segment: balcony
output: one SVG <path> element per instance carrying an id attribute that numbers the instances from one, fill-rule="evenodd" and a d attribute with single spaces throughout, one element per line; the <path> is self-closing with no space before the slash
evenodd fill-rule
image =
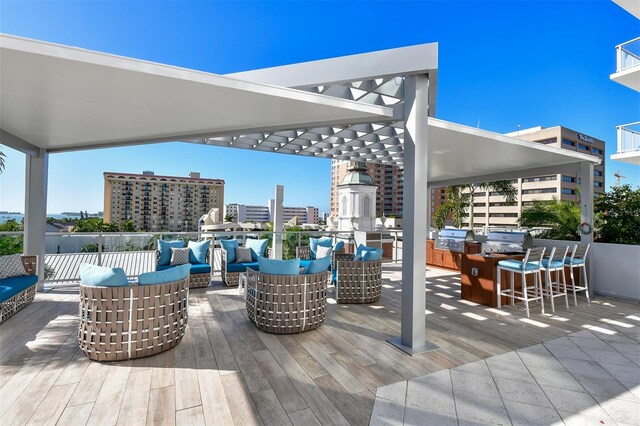
<path id="1" fill-rule="evenodd" d="M 617 46 L 616 47 L 616 58 L 617 63 L 616 72 L 609 77 L 616 82 L 634 90 L 640 92 L 640 37 L 637 38 Z"/>
<path id="2" fill-rule="evenodd" d="M 640 121 L 624 125 L 617 126 L 617 135 L 618 142 L 617 149 L 617 153 L 611 156 L 611 160 L 616 160 L 638 165 L 640 164 Z"/>

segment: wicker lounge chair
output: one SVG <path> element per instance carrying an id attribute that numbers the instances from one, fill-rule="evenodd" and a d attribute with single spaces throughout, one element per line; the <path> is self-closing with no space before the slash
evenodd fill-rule
<path id="1" fill-rule="evenodd" d="M 33 301 L 36 293 L 37 277 L 33 278 L 36 274 L 37 270 L 37 256 L 22 256 L 22 262 L 29 277 L 17 277 L 18 280 L 23 279 L 29 280 L 29 284 L 34 281 L 36 282 L 26 288 L 23 286 L 19 287 L 25 289 L 1 302 L 0 323 L 4 322 L 6 320 L 25 307 Z M 11 280 L 16 282 L 16 277 Z M 0 280 L 1 282 L 6 280 Z"/>
<path id="2" fill-rule="evenodd" d="M 188 299 L 189 277 L 183 280 L 156 285 L 109 287 L 101 287 L 80 285 L 80 320 L 78 336 L 81 350 L 92 360 L 101 361 L 116 361 L 150 356 L 170 349 L 179 343 L 186 330 L 188 317 Z"/>
<path id="3" fill-rule="evenodd" d="M 376 302 L 380 297 L 382 284 L 381 283 L 381 260 L 365 261 L 353 261 L 353 254 L 347 254 L 343 253 L 335 255 L 335 265 L 337 274 L 336 291 L 336 302 L 345 304 L 354 303 L 364 304 Z"/>
<path id="4" fill-rule="evenodd" d="M 211 266 L 207 264 L 193 264 L 190 276 L 189 288 L 204 288 L 208 287 L 211 281 Z M 160 257 L 160 253 L 158 250 L 155 251 L 156 263 L 157 264 Z M 207 250 L 206 259 L 209 259 L 209 252 Z M 206 272 L 199 272 L 200 269 L 204 269 Z M 161 269 L 165 269 L 169 266 L 165 266 Z M 158 269 L 158 266 L 155 267 Z"/>
<path id="5" fill-rule="evenodd" d="M 326 312 L 326 294 L 330 275 L 328 271 L 316 274 L 286 275 L 269 275 L 247 268 L 247 297 L 246 302 L 247 314 L 260 330 L 271 333 L 280 334 L 287 334 L 298 333 L 314 329 L 321 325 L 325 318 Z"/>

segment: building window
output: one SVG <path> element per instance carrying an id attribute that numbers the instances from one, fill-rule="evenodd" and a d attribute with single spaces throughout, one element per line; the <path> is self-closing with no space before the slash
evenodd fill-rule
<path id="1" fill-rule="evenodd" d="M 603 172 L 599 170 L 594 170 L 594 176 L 603 176 Z"/>
<path id="2" fill-rule="evenodd" d="M 587 152 L 590 148 L 587 145 L 581 144 L 579 142 L 578 147 L 578 148 L 582 150 L 587 150 Z"/>
<path id="3" fill-rule="evenodd" d="M 564 175 L 562 177 L 562 181 L 567 182 L 573 183 L 575 182 L 575 178 L 570 176 Z"/>
<path id="4" fill-rule="evenodd" d="M 572 147 L 575 146 L 575 142 L 563 138 L 562 141 L 562 143 L 563 145 L 572 146 Z"/>
<path id="5" fill-rule="evenodd" d="M 603 185 L 603 183 L 602 182 L 594 181 L 593 185 L 595 186 L 593 187 L 602 187 Z"/>
<path id="6" fill-rule="evenodd" d="M 491 212 L 490 217 L 512 217 L 516 218 L 518 217 L 518 213 L 492 213 Z"/>
<path id="7" fill-rule="evenodd" d="M 550 181 L 554 181 L 558 178 L 557 177 L 556 175 L 549 175 L 551 176 L 546 176 L 529 178 L 525 178 L 524 177 L 523 182 L 531 182 Z"/>
<path id="8" fill-rule="evenodd" d="M 557 192 L 557 188 L 545 188 L 541 189 L 533 189 L 523 190 L 522 193 L 523 195 L 532 194 L 551 193 L 555 193 Z"/>
<path id="9" fill-rule="evenodd" d="M 602 150 L 599 149 L 594 147 L 593 149 L 592 147 L 592 153 L 596 155 L 602 155 Z"/>
<path id="10" fill-rule="evenodd" d="M 562 194 L 573 195 L 575 194 L 575 190 L 573 189 L 566 188 L 562 188 Z"/>
<path id="11" fill-rule="evenodd" d="M 553 144 L 557 143 L 557 138 L 551 138 L 547 139 L 535 141 L 536 142 L 543 144 Z"/>

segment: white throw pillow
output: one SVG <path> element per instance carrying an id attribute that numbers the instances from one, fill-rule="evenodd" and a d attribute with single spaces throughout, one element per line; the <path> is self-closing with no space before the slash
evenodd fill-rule
<path id="1" fill-rule="evenodd" d="M 27 272 L 22 261 L 22 254 L 12 254 L 14 255 L 0 256 L 0 279 L 27 275 Z"/>
<path id="2" fill-rule="evenodd" d="M 321 246 L 319 245 L 316 250 L 316 259 L 320 259 L 331 255 L 332 251 L 332 247 L 327 247 Z"/>
<path id="3" fill-rule="evenodd" d="M 179 248 L 171 247 L 171 256 L 170 265 L 181 265 L 189 263 L 189 258 L 190 248 Z"/>
<path id="4" fill-rule="evenodd" d="M 236 257 L 236 263 L 250 263 L 253 261 L 252 258 L 251 248 L 247 247 L 238 247 L 235 249 Z"/>

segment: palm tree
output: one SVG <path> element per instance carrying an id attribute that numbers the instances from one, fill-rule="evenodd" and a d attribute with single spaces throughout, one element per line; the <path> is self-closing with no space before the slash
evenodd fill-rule
<path id="1" fill-rule="evenodd" d="M 0 174 L 4 171 L 5 165 L 5 159 L 6 155 L 2 152 L 0 150 Z"/>
<path id="2" fill-rule="evenodd" d="M 520 225 L 524 227 L 547 227 L 548 229 L 540 234 L 541 238 L 565 240 L 578 240 L 578 229 L 581 218 L 580 206 L 576 203 L 568 201 L 559 201 L 555 199 L 553 200 L 534 200 L 532 205 L 524 209 L 521 213 L 519 221 Z"/>
<path id="3" fill-rule="evenodd" d="M 454 225 L 459 228 L 462 227 L 466 210 L 468 207 L 469 227 L 472 230 L 474 226 L 474 200 L 476 195 L 476 191 L 480 190 L 494 192 L 505 197 L 508 204 L 512 204 L 516 202 L 517 191 L 516 187 L 508 180 L 479 183 L 475 183 L 462 185 L 454 185 L 446 188 L 445 191 L 447 201 L 439 206 L 434 213 L 434 225 L 441 230 L 447 217 L 451 215 Z M 489 206 L 487 206 L 487 212 L 489 212 Z"/>

